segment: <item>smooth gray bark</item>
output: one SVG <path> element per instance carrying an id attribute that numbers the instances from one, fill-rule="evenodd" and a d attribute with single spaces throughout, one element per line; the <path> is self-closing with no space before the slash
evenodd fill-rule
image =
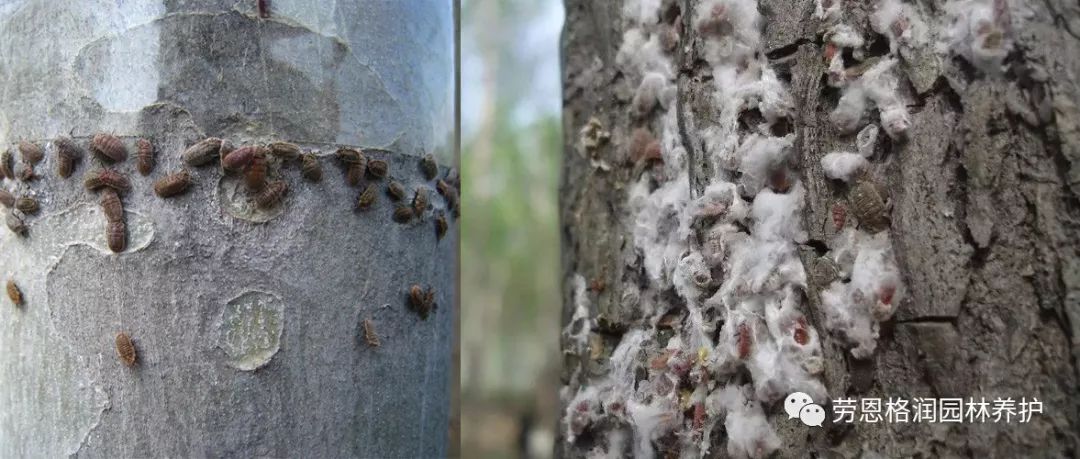
<path id="1" fill-rule="evenodd" d="M 781 441 L 780 457 L 855 457 L 871 451 L 891 457 L 1020 456 L 1063 457 L 1077 454 L 1080 406 L 1077 360 L 1080 355 L 1080 194 L 1080 148 L 1077 76 L 1080 72 L 1080 10 L 1059 1 L 1027 3 L 1031 13 L 1014 32 L 1015 47 L 1005 62 L 1008 70 L 998 77 L 985 76 L 959 57 L 901 65 L 901 88 L 911 113 L 912 126 L 908 143 L 888 142 L 870 170 L 891 196 L 891 238 L 909 295 L 882 329 L 876 354 L 868 360 L 854 360 L 841 340 L 826 330 L 819 302 L 820 285 L 810 285 L 802 308 L 821 336 L 825 370 L 822 378 L 831 396 L 862 397 L 1037 397 L 1045 403 L 1044 414 L 1032 424 L 860 424 L 810 429 L 789 422 L 781 406 L 767 405 L 764 410 Z M 625 157 L 633 127 L 647 124 L 633 118 L 630 102 L 639 82 L 621 72 L 614 60 L 629 22 L 623 19 L 620 3 L 567 0 L 563 50 L 565 164 L 561 192 L 563 232 L 564 325 L 575 313 L 574 275 L 602 280 L 607 288 L 587 292 L 592 324 L 588 352 L 580 352 L 566 339 L 563 381 L 570 395 L 611 374 L 605 362 L 627 330 L 646 329 L 639 304 L 674 312 L 676 336 L 686 309 L 674 291 L 658 288 L 643 273 L 641 255 L 634 250 L 628 188 L 637 178 L 627 166 L 604 171 L 581 152 L 580 129 L 595 116 L 613 136 L 594 156 L 619 164 Z M 832 204 L 843 197 L 844 187 L 823 177 L 820 158 L 831 150 L 853 150 L 854 135 L 842 135 L 828 122 L 838 94 L 826 86 L 821 22 L 813 18 L 815 1 L 762 0 L 765 52 L 794 97 L 795 167 L 808 193 L 802 221 L 810 239 L 800 248 L 806 268 L 829 248 Z M 678 73 L 680 130 L 691 158 L 691 196 L 699 196 L 707 175 L 699 132 L 712 123 L 711 73 L 701 56 L 702 42 L 689 17 L 698 1 L 664 1 L 662 21 L 670 21 L 682 38 L 673 58 Z M 608 432 L 631 427 L 617 420 L 604 417 L 573 445 L 563 439 L 556 451 L 569 458 L 606 450 Z M 843 2 L 846 22 L 864 30 L 876 2 Z M 688 434 L 681 417 L 675 433 L 653 442 L 658 456 L 676 455 L 677 435 Z M 911 1 L 929 22 L 942 16 L 944 1 Z M 712 456 L 724 457 L 726 437 L 722 423 L 714 430 Z M 642 379 L 648 372 L 643 355 Z"/>
<path id="2" fill-rule="evenodd" d="M 338 457 L 433 457 L 447 454 L 450 411 L 451 348 L 456 296 L 457 230 L 452 217 L 448 236 L 437 242 L 433 219 L 447 204 L 418 168 L 420 155 L 435 153 L 445 177 L 454 154 L 453 12 L 451 2 L 309 1 L 272 0 L 269 18 L 259 18 L 256 1 L 63 2 L 23 0 L 0 3 L 0 145 L 27 140 L 46 148 L 46 160 L 36 167 L 41 178 L 30 182 L 6 180 L 3 188 L 38 198 L 43 211 L 26 217 L 30 236 L 21 239 L 5 229 L 0 234 L 0 274 L 19 283 L 27 304 L 17 309 L 5 300 L 0 313 L 0 457 L 166 457 L 209 456 Z M 236 178 L 224 178 L 216 165 L 191 169 L 195 183 L 186 194 L 168 200 L 156 197 L 150 184 L 156 179 L 183 166 L 179 153 L 207 135 L 225 138 L 238 145 L 284 139 L 320 154 L 324 177 L 318 184 L 302 180 L 298 164 L 271 163 L 271 173 L 290 183 L 283 205 L 269 212 L 251 212 Z M 133 158 L 115 167 L 130 177 L 134 189 L 123 197 L 128 225 L 128 251 L 114 255 L 105 244 L 105 223 L 96 195 L 83 189 L 83 175 L 97 164 L 84 148 L 97 131 L 119 135 L 133 154 L 136 136 L 154 141 L 158 163 L 149 178 L 137 174 Z M 369 212 L 353 210 L 359 189 L 348 187 L 332 153 L 340 144 L 380 149 L 370 155 L 390 162 L 390 175 L 410 189 L 428 187 L 434 209 L 422 220 L 405 225 L 392 222 L 393 204 L 382 194 Z M 58 178 L 52 139 L 69 133 L 85 151 L 71 179 Z M 439 307 L 425 321 L 406 307 L 406 290 L 414 283 L 434 286 Z M 131 370 L 120 363 L 112 340 L 122 330 L 134 339 L 140 362 Z M 359 324 L 366 317 L 374 323 L 382 347 L 367 347 Z"/>

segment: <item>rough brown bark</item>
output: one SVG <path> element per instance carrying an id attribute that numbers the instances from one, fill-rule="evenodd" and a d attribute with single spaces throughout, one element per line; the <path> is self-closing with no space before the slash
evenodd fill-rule
<path id="1" fill-rule="evenodd" d="M 962 58 L 945 54 L 938 61 L 921 54 L 900 61 L 900 91 L 912 116 L 907 142 L 883 140 L 868 172 L 890 195 L 890 241 L 909 293 L 890 320 L 883 323 L 877 350 L 869 360 L 854 360 L 843 341 L 825 328 L 819 293 L 823 286 L 810 282 L 802 308 L 821 337 L 825 369 L 822 379 L 831 397 L 1039 397 L 1046 409 L 1029 424 L 829 424 L 817 430 L 789 422 L 780 402 L 763 407 L 781 441 L 780 457 L 802 457 L 811 452 L 856 457 L 868 451 L 890 456 L 1072 456 L 1080 449 L 1080 403 L 1077 364 L 1080 351 L 1080 98 L 1080 8 L 1052 1 L 1030 5 L 1030 14 L 1014 32 L 1003 75 L 987 76 Z M 564 118 L 564 171 L 560 193 L 563 236 L 564 324 L 569 324 L 575 309 L 574 276 L 603 281 L 603 289 L 588 289 L 590 328 L 587 350 L 577 348 L 564 336 L 564 401 L 612 371 L 605 363 L 626 332 L 645 327 L 641 304 L 650 303 L 685 316 L 683 301 L 670 289 L 658 287 L 646 276 L 631 232 L 634 216 L 628 204 L 628 190 L 640 171 L 624 164 L 633 128 L 649 124 L 634 118 L 630 105 L 639 81 L 624 74 L 614 62 L 628 24 L 618 3 L 567 0 L 563 48 Z M 791 127 L 796 136 L 794 168 L 807 192 L 802 224 L 809 237 L 799 248 L 806 269 L 827 250 L 834 231 L 829 209 L 847 192 L 843 184 L 825 179 L 820 160 L 829 151 L 853 149 L 854 134 L 842 134 L 828 121 L 839 94 L 825 83 L 823 25 L 814 15 L 815 1 L 762 0 L 764 50 L 772 67 L 786 80 L 796 108 Z M 698 1 L 665 2 L 661 11 L 678 10 L 681 41 L 672 58 L 677 67 L 679 126 L 689 156 L 691 197 L 700 196 L 711 170 L 698 133 L 712 124 L 709 69 L 701 56 L 702 40 L 689 17 Z M 575 458 L 606 447 L 605 433 L 628 425 L 611 418 L 593 424 L 573 442 L 566 441 L 564 420 L 557 452 Z M 594 116 L 612 136 L 591 158 L 582 152 L 579 130 Z M 847 4 L 845 22 L 863 28 L 867 41 L 886 40 L 866 27 L 874 3 Z M 916 4 L 925 19 L 943 15 L 944 1 L 923 1 Z M 713 430 L 711 455 L 725 455 L 723 422 Z M 659 456 L 671 451 L 663 439 L 653 442 Z M 596 167 L 596 158 L 610 158 L 611 169 Z"/>

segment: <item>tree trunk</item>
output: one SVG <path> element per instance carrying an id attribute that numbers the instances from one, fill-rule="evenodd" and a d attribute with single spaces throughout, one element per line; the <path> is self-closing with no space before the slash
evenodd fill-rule
<path id="1" fill-rule="evenodd" d="M 563 455 L 758 457 L 777 451 L 780 457 L 937 456 L 1073 456 L 1080 450 L 1080 404 L 1077 359 L 1080 349 L 1080 99 L 1080 10 L 1061 2 L 963 1 L 867 2 L 743 0 L 625 1 L 623 5 L 567 0 L 563 48 L 565 164 L 562 184 L 564 405 L 559 452 Z M 880 398 L 905 398 L 1037 398 L 1044 406 L 1028 423 L 847 422 L 835 420 L 838 399 Z M 784 398 L 798 390 L 828 408 L 824 427 L 809 427 L 785 414 Z"/>
<path id="2" fill-rule="evenodd" d="M 8 2 L 0 8 L 0 67 L 4 68 L 0 104 L 0 138 L 5 146 L 26 140 L 45 149 L 46 159 L 35 166 L 37 180 L 5 180 L 5 190 L 37 198 L 42 210 L 22 216 L 29 230 L 25 238 L 5 230 L 0 239 L 0 266 L 23 293 L 24 305 L 0 310 L 0 457 L 303 456 L 433 457 L 447 454 L 452 330 L 456 296 L 456 221 L 420 166 L 420 157 L 432 152 L 444 166 L 454 155 L 453 11 L 450 2 L 415 5 L 371 1 L 307 2 L 253 0 L 241 2 Z M 240 146 L 288 140 L 317 155 L 325 176 L 319 183 L 302 179 L 300 162 L 269 156 L 269 180 L 284 180 L 289 187 L 282 202 L 260 211 L 238 175 L 223 175 L 217 161 L 201 168 L 186 165 L 180 152 L 211 135 Z M 110 166 L 129 177 L 132 190 L 122 194 L 127 249 L 114 254 L 106 241 L 106 218 L 83 180 L 103 163 L 88 150 L 91 135 L 113 133 L 126 145 L 130 159 Z M 369 157 L 389 162 L 389 179 L 364 179 L 378 189 L 376 203 L 366 211 L 354 210 L 360 188 L 348 186 L 334 150 L 349 145 L 365 148 Z M 405 225 L 393 221 L 394 205 L 382 190 L 390 179 L 429 190 L 431 207 Z M 59 177 L 55 138 L 70 135 L 83 152 L 70 179 Z M 153 181 L 186 167 L 193 181 L 186 193 L 167 199 L 154 195 Z M 408 307 L 408 289 L 413 283 L 433 287 L 437 308 L 425 318 Z M 148 138 L 156 148 L 156 165 L 148 177 L 136 173 L 135 138 Z M 138 361 L 129 369 L 118 358 L 114 338 L 123 331 L 133 339 Z M 369 319 L 382 346 L 371 346 L 364 337 L 363 320 Z M 437 240 L 436 216 L 445 215 L 452 229 Z"/>

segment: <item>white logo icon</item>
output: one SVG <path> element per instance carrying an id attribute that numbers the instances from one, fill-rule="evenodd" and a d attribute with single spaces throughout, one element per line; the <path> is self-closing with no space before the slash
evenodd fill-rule
<path id="1" fill-rule="evenodd" d="M 821 427 L 825 417 L 824 407 L 812 403 L 802 407 L 799 418 L 805 425 Z"/>
<path id="2" fill-rule="evenodd" d="M 789 419 L 794 418 L 799 418 L 801 409 L 805 406 L 814 403 L 810 396 L 808 394 L 801 392 L 796 392 L 791 394 L 785 399 L 784 406 L 786 412 L 789 416 Z"/>

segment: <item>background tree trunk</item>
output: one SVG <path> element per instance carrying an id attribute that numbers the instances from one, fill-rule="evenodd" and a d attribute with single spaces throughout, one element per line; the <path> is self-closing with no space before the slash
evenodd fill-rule
<path id="1" fill-rule="evenodd" d="M 0 5 L 0 140 L 6 146 L 25 139 L 46 148 L 46 160 L 37 166 L 38 181 L 6 181 L 4 189 L 38 198 L 42 212 L 26 216 L 30 235 L 23 239 L 6 230 L 0 236 L 0 267 L 22 290 L 27 304 L 0 309 L 0 457 L 301 456 L 435 457 L 447 454 L 450 399 L 451 346 L 456 296 L 457 231 L 454 217 L 447 237 L 437 241 L 433 220 L 447 205 L 419 169 L 419 156 L 433 152 L 442 164 L 452 164 L 454 151 L 454 30 L 452 2 L 269 1 L 269 16 L 260 17 L 257 1 L 63 2 L 20 0 Z M 269 212 L 253 211 L 237 178 L 224 178 L 217 165 L 192 169 L 193 187 L 179 198 L 161 199 L 153 194 L 152 181 L 184 167 L 179 152 L 207 135 L 228 139 L 237 145 L 286 140 L 318 153 L 325 177 L 318 184 L 302 180 L 298 163 L 271 162 L 270 174 L 288 181 L 289 191 L 281 205 Z M 133 190 L 123 196 L 128 230 L 128 250 L 114 255 L 105 244 L 105 221 L 94 194 L 83 189 L 84 174 L 98 163 L 86 150 L 90 136 L 101 131 L 119 135 L 133 154 L 135 137 L 151 138 L 157 149 L 157 165 L 149 177 L 136 174 L 133 158 L 115 166 L 132 180 Z M 390 176 L 411 189 L 427 187 L 434 209 L 407 225 L 392 221 L 393 205 L 382 192 L 369 212 L 353 210 L 359 189 L 348 187 L 333 154 L 339 144 L 375 148 L 369 155 L 390 162 Z M 70 134 L 85 151 L 71 179 L 57 177 L 54 138 Z M 406 291 L 413 282 L 434 287 L 438 307 L 425 321 L 406 307 Z M 113 339 L 121 330 L 134 338 L 138 365 L 128 369 L 118 360 Z M 372 320 L 382 347 L 365 345 L 360 321 Z"/>
<path id="2" fill-rule="evenodd" d="M 927 25 L 926 45 L 899 57 L 899 94 L 911 115 L 907 141 L 894 141 L 881 132 L 868 174 L 884 187 L 891 203 L 888 236 L 908 293 L 890 320 L 883 322 L 875 353 L 868 359 L 854 359 L 843 339 L 827 328 L 820 294 L 825 286 L 810 281 L 800 308 L 820 337 L 825 369 L 820 377 L 831 399 L 869 397 L 1037 397 L 1046 407 L 1030 424 L 831 424 L 812 429 L 786 417 L 781 401 L 762 404 L 770 426 L 780 438 L 780 457 L 877 452 L 889 456 L 1069 456 L 1077 454 L 1080 410 L 1077 358 L 1080 353 L 1080 121 L 1078 77 L 1080 73 L 1080 9 L 1055 1 L 1029 4 L 1012 17 L 1011 47 L 1000 75 L 989 74 L 955 53 L 935 51 L 935 41 L 945 40 L 946 6 L 941 0 L 906 3 Z M 563 46 L 565 163 L 561 191 L 564 285 L 564 406 L 565 412 L 558 451 L 569 458 L 617 448 L 615 431 L 625 432 L 625 456 L 635 442 L 649 442 L 659 456 L 678 450 L 693 429 L 693 409 L 667 412 L 672 429 L 642 441 L 637 419 L 582 395 L 613 377 L 612 351 L 636 330 L 654 334 L 659 342 L 631 349 L 634 387 L 658 373 L 648 365 L 670 335 L 688 337 L 688 300 L 674 288 L 646 276 L 642 251 L 634 242 L 636 210 L 631 200 L 640 173 L 627 164 L 637 126 L 659 133 L 662 114 L 634 117 L 632 102 L 642 79 L 617 61 L 626 31 L 639 26 L 625 15 L 621 4 L 567 0 Z M 834 250 L 831 208 L 848 193 L 846 184 L 825 178 L 820 159 L 830 151 L 854 151 L 855 135 L 840 132 L 828 119 L 841 93 L 827 85 L 826 22 L 815 15 L 815 1 L 760 0 L 756 8 L 763 15 L 761 53 L 789 91 L 794 111 L 788 118 L 795 136 L 791 166 L 806 194 L 800 221 L 808 236 L 797 243 L 801 261 L 808 272 L 817 258 Z M 649 33 L 662 33 L 668 23 L 681 41 L 668 55 L 676 69 L 678 141 L 688 151 L 689 197 L 700 197 L 717 163 L 703 133 L 718 124 L 714 80 L 694 14 L 698 1 L 663 2 L 659 9 L 660 24 L 644 28 Z M 843 5 L 843 22 L 858 30 L 871 57 L 890 54 L 888 38 L 870 29 L 875 2 L 834 2 Z M 591 151 L 583 147 L 582 127 L 594 116 L 612 140 Z M 729 437 L 721 415 L 714 427 L 709 455 L 726 456 Z M 758 121 L 743 112 L 737 134 L 745 137 Z M 695 227 L 686 249 L 701 250 L 702 227 Z M 673 311 L 672 331 L 654 325 L 666 311 Z M 666 177 L 678 177 L 678 165 L 662 164 Z M 747 376 L 740 372 L 730 380 L 713 381 L 718 387 Z M 574 315 L 582 304 L 589 313 Z M 676 386 L 694 388 L 685 379 Z"/>

